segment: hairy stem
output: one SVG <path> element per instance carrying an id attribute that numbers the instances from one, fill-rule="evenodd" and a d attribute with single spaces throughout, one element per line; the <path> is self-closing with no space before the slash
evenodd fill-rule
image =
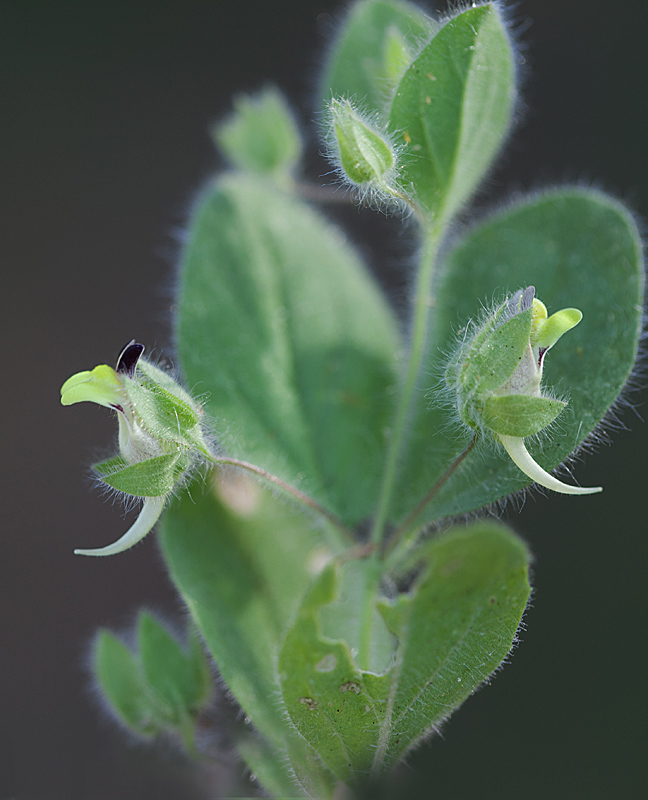
<path id="1" fill-rule="evenodd" d="M 370 658 L 375 595 L 382 575 L 381 565 L 382 557 L 379 546 L 383 538 L 396 481 L 398 464 L 404 444 L 427 342 L 431 301 L 431 285 L 443 226 L 440 222 L 427 229 L 421 255 L 421 261 L 417 276 L 413 313 L 409 357 L 397 407 L 386 457 L 378 504 L 373 522 L 370 541 L 378 550 L 369 557 L 375 566 L 365 584 L 361 611 L 362 619 L 360 652 L 358 661 L 360 668 L 366 668 Z"/>
<path id="2" fill-rule="evenodd" d="M 233 466 L 251 472 L 264 480 L 277 486 L 290 495 L 295 499 L 329 521 L 343 536 L 345 544 L 355 544 L 355 539 L 349 530 L 339 518 L 308 495 L 270 472 L 249 462 L 230 457 L 210 456 L 210 460 L 216 465 Z"/>
<path id="3" fill-rule="evenodd" d="M 391 553 L 397 548 L 401 541 L 410 531 L 425 508 L 436 496 L 444 485 L 459 467 L 464 460 L 470 453 L 478 440 L 475 435 L 469 444 L 452 463 L 448 468 L 416 506 L 404 521 L 394 533 L 384 548 L 385 555 Z M 405 549 L 407 550 L 408 544 L 406 541 Z"/>
<path id="4" fill-rule="evenodd" d="M 430 291 L 442 230 L 442 224 L 438 223 L 427 230 L 421 257 L 421 263 L 417 278 L 413 314 L 409 358 L 397 408 L 387 452 L 378 505 L 374 519 L 371 537 L 372 542 L 378 544 L 382 539 L 396 480 L 398 463 L 410 418 L 418 380 L 427 342 L 431 299 Z"/>
<path id="5" fill-rule="evenodd" d="M 373 636 L 374 612 L 374 603 L 376 595 L 376 589 L 379 583 L 382 572 L 382 564 L 378 553 L 373 552 L 369 557 L 368 561 L 369 567 L 362 597 L 362 603 L 360 611 L 362 621 L 357 662 L 360 669 L 369 670 L 371 659 L 371 648 Z"/>

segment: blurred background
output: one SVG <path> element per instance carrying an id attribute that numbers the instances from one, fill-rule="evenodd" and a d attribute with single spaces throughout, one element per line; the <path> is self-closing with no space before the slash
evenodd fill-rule
<path id="1" fill-rule="evenodd" d="M 184 618 L 180 603 L 168 581 L 153 536 L 127 554 L 106 560 L 74 558 L 73 547 L 113 541 L 126 529 L 122 513 L 92 490 L 86 466 L 110 448 L 115 427 L 110 415 L 87 403 L 67 410 L 59 405 L 59 386 L 71 373 L 113 360 L 131 337 L 148 344 L 148 352 L 172 354 L 169 325 L 179 244 L 195 192 L 220 164 L 207 133 L 210 124 L 229 109 L 232 93 L 275 82 L 296 106 L 310 144 L 309 177 L 327 182 L 310 121 L 315 103 L 314 84 L 326 37 L 343 7 L 336 1 L 265 2 L 6 0 L 0 3 L 0 172 L 2 295 L 1 329 L 2 529 L 0 548 L 0 800 L 37 800 L 203 800 L 255 792 L 237 781 L 237 764 L 196 773 L 170 748 L 144 748 L 126 740 L 100 707 L 88 678 L 87 653 L 96 627 L 126 628 L 142 605 L 177 623 Z M 581 485 L 605 485 L 604 494 L 587 499 L 531 496 L 518 516 L 512 508 L 505 515 L 535 553 L 533 600 L 512 662 L 410 759 L 389 796 L 434 797 L 616 798 L 639 796 L 645 784 L 646 691 L 645 572 L 648 559 L 645 514 L 647 427 L 642 421 L 645 388 L 620 415 L 626 428 L 577 467 Z M 510 145 L 490 181 L 490 197 L 567 180 L 588 181 L 626 200 L 643 220 L 648 213 L 648 149 L 646 145 L 648 50 L 648 4 L 641 0 L 521 0 L 510 4 L 512 22 L 520 37 L 524 104 Z M 383 215 L 335 211 L 365 237 L 364 253 L 378 261 L 380 279 L 400 301 L 405 296 L 407 243 Z"/>

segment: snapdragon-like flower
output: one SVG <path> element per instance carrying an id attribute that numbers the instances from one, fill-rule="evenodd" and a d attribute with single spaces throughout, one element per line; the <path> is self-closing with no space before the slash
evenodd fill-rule
<path id="1" fill-rule="evenodd" d="M 98 556 L 111 555 L 128 549 L 140 540 L 154 527 L 168 499 L 202 458 L 211 458 L 204 436 L 201 407 L 169 374 L 142 358 L 144 346 L 133 341 L 122 350 L 115 369 L 102 364 L 91 370 L 75 374 L 65 382 L 61 389 L 61 402 L 64 406 L 89 400 L 117 411 L 119 428 L 119 455 L 93 466 L 103 482 L 113 490 L 143 500 L 141 512 L 131 527 L 117 542 L 99 549 L 76 549 L 75 554 Z"/>
<path id="2" fill-rule="evenodd" d="M 567 494 L 587 494 L 601 491 L 601 487 L 586 488 L 568 485 L 560 481 L 540 467 L 530 455 L 524 443 L 524 438 L 538 433 L 549 425 L 564 410 L 566 403 L 543 394 L 541 385 L 544 361 L 547 351 L 568 331 L 580 322 L 583 314 L 576 308 L 567 308 L 548 316 L 545 305 L 534 297 L 535 289 L 531 286 L 515 293 L 483 322 L 461 348 L 449 366 L 446 377 L 447 383 L 455 395 L 459 416 L 465 424 L 475 431 L 491 433 L 504 447 L 515 464 L 536 483 L 555 491 Z"/>

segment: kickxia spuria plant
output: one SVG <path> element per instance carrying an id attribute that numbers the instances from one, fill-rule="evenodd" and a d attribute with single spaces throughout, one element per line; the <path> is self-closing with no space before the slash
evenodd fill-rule
<path id="1" fill-rule="evenodd" d="M 408 320 L 403 328 L 348 240 L 312 202 L 329 196 L 301 176 L 302 138 L 290 110 L 276 88 L 236 100 L 234 111 L 213 129 L 214 140 L 231 166 L 204 188 L 194 208 L 181 260 L 175 329 L 178 374 L 148 361 L 135 341 L 125 346 L 114 369 L 104 364 L 72 376 L 60 390 L 64 406 L 87 400 L 110 408 L 118 420 L 118 454 L 94 467 L 98 478 L 111 490 L 143 503 L 139 518 L 116 543 L 75 551 L 83 555 L 110 555 L 129 549 L 156 526 L 169 573 L 191 614 L 190 645 L 185 649 L 149 614 L 140 616 L 135 651 L 105 630 L 96 638 L 93 663 L 99 684 L 120 721 L 142 737 L 174 733 L 194 756 L 202 753 L 198 719 L 211 700 L 210 675 L 201 640 L 249 723 L 231 730 L 241 756 L 272 796 L 328 798 L 360 790 L 388 773 L 500 666 L 512 647 L 529 595 L 527 547 L 507 526 L 475 513 L 533 484 L 574 496 L 600 492 L 552 475 L 580 447 L 615 403 L 634 367 L 641 327 L 643 264 L 640 238 L 631 213 L 615 199 L 589 188 L 567 186 L 520 197 L 475 221 L 467 207 L 508 135 L 516 98 L 516 62 L 505 11 L 499 2 L 472 3 L 438 19 L 402 0 L 359 0 L 348 11 L 322 69 L 317 116 L 324 147 L 337 177 L 328 191 L 397 215 L 418 244 Z"/>

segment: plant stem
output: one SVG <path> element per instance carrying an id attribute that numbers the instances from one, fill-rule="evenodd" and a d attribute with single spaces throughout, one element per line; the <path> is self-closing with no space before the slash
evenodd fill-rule
<path id="1" fill-rule="evenodd" d="M 367 560 L 367 570 L 360 612 L 362 621 L 357 662 L 360 669 L 365 670 L 369 669 L 371 658 L 371 645 L 373 634 L 374 600 L 376 596 L 376 588 L 379 584 L 382 571 L 382 565 L 379 553 L 373 552 Z"/>
<path id="2" fill-rule="evenodd" d="M 386 555 L 396 548 L 400 541 L 409 531 L 426 506 L 434 499 L 442 487 L 458 468 L 474 447 L 478 438 L 474 436 L 470 443 L 454 461 L 432 487 L 394 533 L 389 541 L 383 549 Z"/>
<path id="3" fill-rule="evenodd" d="M 421 264 L 417 276 L 412 325 L 410 350 L 407 369 L 401 391 L 387 452 L 378 505 L 374 519 L 371 537 L 372 543 L 379 544 L 382 538 L 393 494 L 398 465 L 410 416 L 427 340 L 430 303 L 430 289 L 443 226 L 442 221 L 438 221 L 427 230 L 421 257 Z"/>
<path id="4" fill-rule="evenodd" d="M 396 481 L 398 462 L 403 447 L 428 337 L 431 284 L 443 228 L 442 220 L 438 220 L 435 224 L 427 228 L 422 250 L 420 267 L 417 276 L 413 313 L 409 358 L 397 408 L 386 457 L 378 504 L 373 522 L 370 541 L 377 549 L 368 559 L 371 564 L 365 584 L 361 611 L 362 619 L 360 649 L 358 663 L 362 670 L 369 666 L 373 628 L 374 600 L 382 572 L 381 564 L 382 556 L 379 546 L 382 540 Z"/>
<path id="5" fill-rule="evenodd" d="M 355 539 L 349 530 L 339 518 L 308 495 L 285 481 L 264 469 L 245 461 L 228 457 L 210 456 L 210 460 L 215 464 L 233 466 L 248 471 L 277 486 L 301 503 L 307 506 L 321 516 L 328 520 L 338 531 L 342 533 L 347 544 L 356 544 Z"/>
<path id="6" fill-rule="evenodd" d="M 333 186 L 329 184 L 322 185 L 306 182 L 297 182 L 295 186 L 300 196 L 307 201 L 335 204 L 347 205 L 351 207 L 357 208 L 358 201 L 355 194 L 349 191 L 346 187 L 340 186 Z"/>

